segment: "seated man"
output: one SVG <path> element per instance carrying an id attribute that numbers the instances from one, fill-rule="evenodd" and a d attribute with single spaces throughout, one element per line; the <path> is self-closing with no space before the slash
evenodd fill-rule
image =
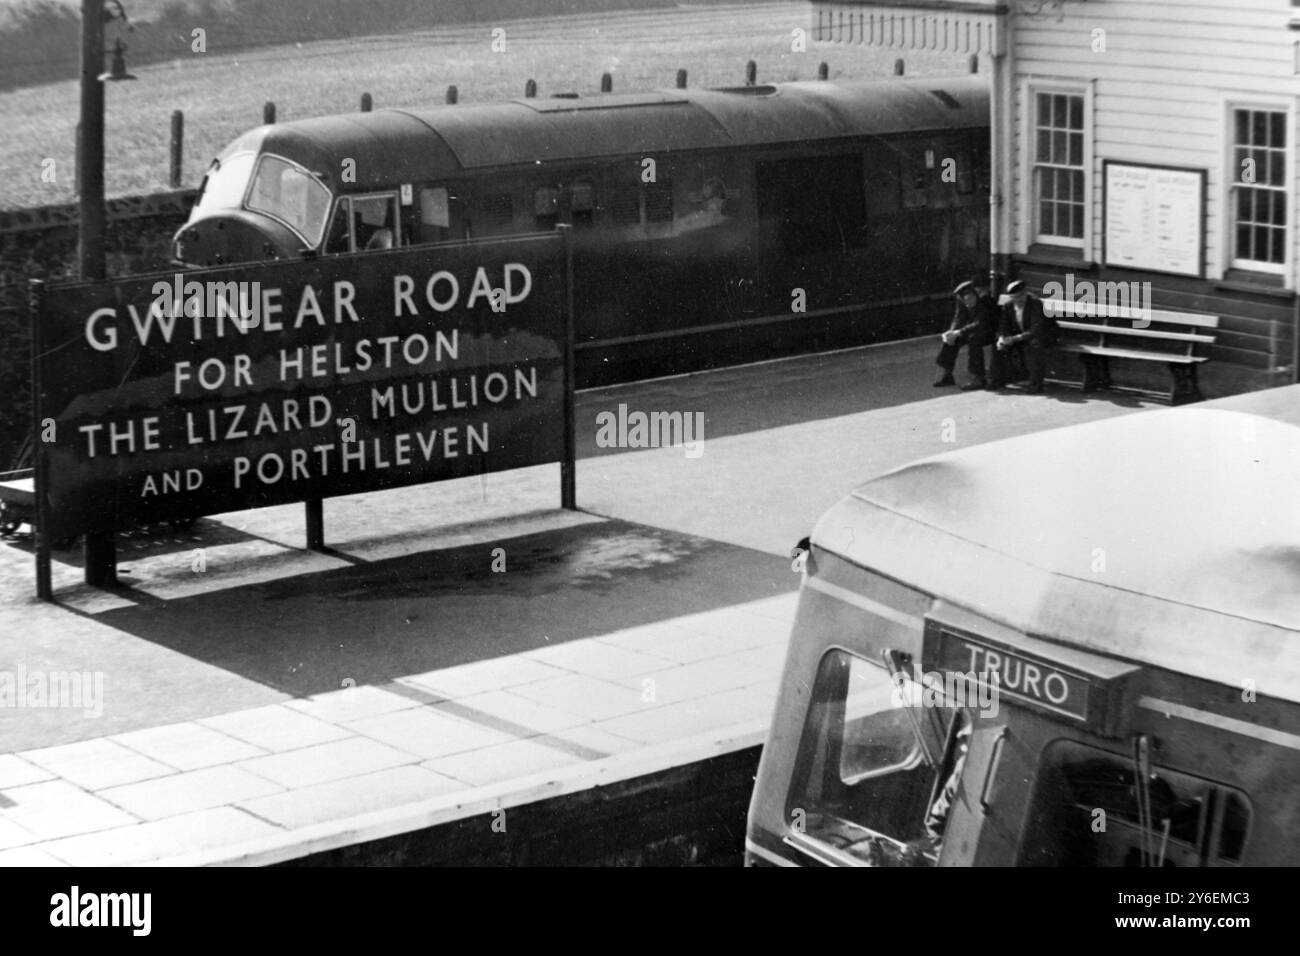
<path id="1" fill-rule="evenodd" d="M 935 383 L 936 387 L 955 384 L 953 373 L 960 348 L 965 344 L 968 350 L 968 370 L 972 378 L 961 390 L 973 390 L 987 387 L 984 348 L 993 342 L 996 333 L 997 321 L 996 311 L 988 296 L 979 296 L 975 281 L 966 281 L 957 286 L 954 292 L 957 302 L 950 328 L 941 335 L 942 345 L 935 362 L 943 372 Z"/>
<path id="2" fill-rule="evenodd" d="M 1026 393 L 1038 394 L 1043 392 L 1048 350 L 1056 344 L 1057 327 L 1054 320 L 1045 314 L 1041 300 L 1031 294 L 1023 280 L 1017 280 L 1007 286 L 1008 301 L 1002 307 L 996 347 L 995 366 L 992 388 L 1004 387 L 1010 376 L 1010 366 L 1018 363 L 1028 374 Z"/>

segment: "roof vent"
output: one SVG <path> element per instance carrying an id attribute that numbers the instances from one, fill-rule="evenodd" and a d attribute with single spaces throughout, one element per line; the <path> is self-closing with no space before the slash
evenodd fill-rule
<path id="1" fill-rule="evenodd" d="M 960 109 L 961 105 L 957 100 L 944 90 L 936 90 L 932 89 L 929 92 L 947 106 L 953 109 Z"/>

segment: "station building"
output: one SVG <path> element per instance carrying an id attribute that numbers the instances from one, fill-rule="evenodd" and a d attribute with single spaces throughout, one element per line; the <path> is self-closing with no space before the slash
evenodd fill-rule
<path id="1" fill-rule="evenodd" d="M 1296 124 L 1300 82 L 1300 0 L 1011 0 L 995 4 L 978 0 L 878 0 L 814 2 L 811 35 L 818 41 L 974 56 L 991 82 L 991 270 L 999 283 L 1020 277 L 1039 289 L 1053 281 L 1066 288 L 1117 289 L 1116 282 L 1150 297 L 1145 307 L 1213 314 L 1221 321 L 1201 372 L 1201 387 L 1208 397 L 1296 382 L 1299 351 Z"/>

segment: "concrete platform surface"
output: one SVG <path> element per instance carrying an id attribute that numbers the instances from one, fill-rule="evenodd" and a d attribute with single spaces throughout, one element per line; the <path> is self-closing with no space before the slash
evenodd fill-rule
<path id="1" fill-rule="evenodd" d="M 932 389 L 934 343 L 924 341 L 815 356 L 580 393 L 578 513 L 558 510 L 558 465 L 325 502 L 326 553 L 305 552 L 301 507 L 288 506 L 207 518 L 185 533 L 120 535 L 120 588 L 100 591 L 81 584 L 79 553 L 57 552 L 54 605 L 34 601 L 29 541 L 0 544 L 0 865 L 268 863 L 645 774 L 762 742 L 775 694 L 799 585 L 787 553 L 823 511 L 865 478 L 908 461 L 962 446 L 1136 410 L 1147 403 L 1056 390 L 1044 396 Z M 703 415 L 703 445 L 638 450 L 597 446 L 597 415 L 620 407 Z"/>

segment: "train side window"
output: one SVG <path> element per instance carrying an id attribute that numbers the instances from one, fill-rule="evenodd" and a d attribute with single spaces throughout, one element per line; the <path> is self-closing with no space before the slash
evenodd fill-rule
<path id="1" fill-rule="evenodd" d="M 662 223 L 671 222 L 673 217 L 673 204 L 672 185 L 670 181 L 662 179 L 645 185 L 645 191 L 646 223 Z"/>
<path id="2" fill-rule="evenodd" d="M 961 768 L 961 759 L 948 757 L 945 743 L 954 746 L 962 727 L 969 731 L 970 719 L 952 707 L 921 707 L 921 698 L 911 681 L 894 681 L 884 667 L 834 648 L 822 657 L 814 684 L 786 809 L 794 840 L 808 839 L 848 858 L 876 865 L 924 865 L 934 863 Z"/>
<path id="3" fill-rule="evenodd" d="M 974 150 L 960 152 L 956 159 L 957 163 L 956 178 L 957 192 L 964 195 L 973 192 L 975 187 L 975 169 L 976 155 Z"/>
<path id="4" fill-rule="evenodd" d="M 570 221 L 575 227 L 582 228 L 593 226 L 594 221 L 594 214 L 596 205 L 594 184 L 588 182 L 574 182 L 569 188 Z"/>
<path id="5" fill-rule="evenodd" d="M 613 190 L 608 209 L 609 215 L 613 224 L 619 226 L 635 226 L 641 224 L 641 214 L 640 191 L 638 186 L 618 186 Z"/>
<path id="6" fill-rule="evenodd" d="M 1025 845 L 1033 848 L 1033 855 L 1022 862 L 1032 865 L 1142 866 L 1145 852 L 1152 855 L 1145 861 L 1156 866 L 1190 866 L 1240 862 L 1250 821 L 1249 805 L 1242 793 L 1209 780 L 1160 766 L 1153 766 L 1144 793 L 1140 795 L 1132 759 L 1073 741 L 1061 739 L 1044 750 L 1040 780 L 1033 796 L 1030 814 L 1037 831 L 1026 836 Z M 1143 823 L 1143 796 L 1150 818 Z"/>
<path id="7" fill-rule="evenodd" d="M 900 178 L 903 188 L 903 208 L 908 209 L 922 208 L 929 205 L 929 176 L 923 162 L 905 156 L 899 160 L 900 166 Z"/>
<path id="8" fill-rule="evenodd" d="M 422 231 L 422 238 L 428 240 L 445 238 L 451 227 L 450 200 L 447 187 L 431 187 L 420 189 L 420 212 Z"/>
<path id="9" fill-rule="evenodd" d="M 541 186 L 534 191 L 534 214 L 536 228 L 540 231 L 549 231 L 554 229 L 559 220 L 560 189 L 553 186 Z"/>
<path id="10" fill-rule="evenodd" d="M 482 201 L 480 211 L 481 228 L 478 234 L 485 236 L 509 234 L 514 231 L 513 199 L 510 193 L 499 193 L 485 196 Z"/>

